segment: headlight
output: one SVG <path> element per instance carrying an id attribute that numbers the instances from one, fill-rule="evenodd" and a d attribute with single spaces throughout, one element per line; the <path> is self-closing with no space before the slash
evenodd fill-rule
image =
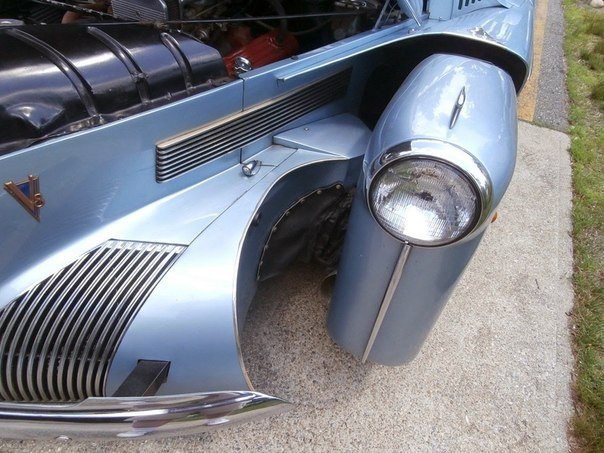
<path id="1" fill-rule="evenodd" d="M 370 172 L 367 187 L 368 204 L 375 219 L 385 230 L 399 240 L 420 246 L 441 246 L 460 240 L 483 224 L 491 209 L 491 184 L 487 172 L 478 161 L 461 149 L 445 143 L 428 140 L 417 140 L 396 146 L 375 161 Z"/>

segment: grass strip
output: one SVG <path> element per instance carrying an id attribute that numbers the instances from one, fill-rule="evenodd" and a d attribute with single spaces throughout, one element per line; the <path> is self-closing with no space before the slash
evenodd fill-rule
<path id="1" fill-rule="evenodd" d="M 576 365 L 575 393 L 576 397 L 576 413 L 571 427 L 578 445 L 576 449 L 583 452 L 604 452 L 604 217 L 604 11 L 591 8 L 579 0 L 564 0 L 566 23 L 565 50 L 568 68 L 567 82 L 570 100 L 570 117 L 571 153 L 573 165 L 573 227 L 575 268 L 574 272 L 575 306 L 573 313 L 573 330 Z"/>

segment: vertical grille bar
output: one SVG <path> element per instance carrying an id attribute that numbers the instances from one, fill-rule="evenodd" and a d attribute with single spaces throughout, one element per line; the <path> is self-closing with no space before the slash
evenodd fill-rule
<path id="1" fill-rule="evenodd" d="M 128 326 L 154 287 L 186 247 L 178 245 L 110 240 L 35 286 L 0 310 L 0 399 L 10 401 L 74 401 L 94 396 L 102 396 L 110 363 Z"/>

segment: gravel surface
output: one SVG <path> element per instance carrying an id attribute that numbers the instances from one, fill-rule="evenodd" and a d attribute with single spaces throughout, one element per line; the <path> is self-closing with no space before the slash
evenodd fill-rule
<path id="1" fill-rule="evenodd" d="M 542 52 L 541 69 L 539 77 L 537 101 L 534 120 L 537 124 L 561 131 L 568 131 L 568 98 L 566 90 L 566 68 L 563 49 L 564 27 L 564 18 L 561 0 L 549 0 L 547 21 Z"/>

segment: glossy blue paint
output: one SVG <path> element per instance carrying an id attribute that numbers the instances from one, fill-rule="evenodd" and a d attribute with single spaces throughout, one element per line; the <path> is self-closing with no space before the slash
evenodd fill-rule
<path id="1" fill-rule="evenodd" d="M 388 365 L 399 365 L 413 359 L 419 352 L 421 347 L 449 298 L 454 288 L 482 239 L 482 233 L 468 241 L 464 241 L 444 248 L 424 248 L 412 247 L 400 281 L 394 294 L 393 301 L 390 305 L 367 360 Z"/>
<path id="2" fill-rule="evenodd" d="M 371 137 L 371 132 L 363 122 L 351 114 L 343 114 L 305 125 L 276 135 L 273 140 L 275 144 L 333 155 L 348 158 L 353 158 L 364 155 Z"/>
<path id="3" fill-rule="evenodd" d="M 338 269 L 338 273 L 329 311 L 328 322 L 329 333 L 336 343 L 359 358 L 363 355 L 384 296 L 403 245 L 378 226 L 370 214 L 364 198 L 357 195 L 353 203 L 346 240 Z"/>
<path id="4" fill-rule="evenodd" d="M 30 174 L 39 175 L 46 203 L 41 212 L 41 222 L 37 223 L 4 190 L 0 190 L 0 210 L 2 217 L 0 224 L 3 252 L 0 256 L 0 305 L 4 305 L 17 294 L 99 243 L 84 240 L 99 229 L 153 203 L 231 167 L 239 162 L 238 152 L 198 168 L 179 178 L 164 184 L 156 184 L 154 174 L 154 148 L 157 141 L 241 109 L 242 82 L 238 81 L 174 104 L 80 133 L 49 141 L 0 158 L 0 181 L 18 180 Z M 216 105 L 211 109 L 204 108 L 208 104 Z M 4 293 L 7 284 L 11 295 Z M 70 252 L 71 246 L 83 240 Z"/>
<path id="5" fill-rule="evenodd" d="M 515 164 L 517 132 L 514 86 L 509 76 L 497 67 L 481 61 L 458 56 L 436 55 L 425 60 L 409 75 L 384 112 L 373 133 L 363 164 L 365 179 L 372 162 L 396 145 L 414 140 L 425 139 L 458 147 L 482 164 L 490 176 L 492 187 L 492 204 L 485 207 L 484 220 L 475 233 L 466 239 L 448 246 L 432 248 L 412 247 L 393 297 L 368 356 L 369 360 L 390 365 L 405 363 L 416 355 L 476 248 L 491 216 L 510 182 Z M 345 349 L 360 358 L 364 354 L 402 247 L 372 219 L 365 199 L 365 193 L 362 189 L 357 192 L 329 316 L 328 324 L 332 338 Z M 450 121 L 460 93 L 464 87 L 466 98 L 453 128 Z M 453 154 L 450 163 L 457 164 Z"/>
<path id="6" fill-rule="evenodd" d="M 254 157 L 262 162 L 261 172 L 250 178 L 234 172 L 230 173 L 230 183 L 222 176 L 220 184 L 238 188 L 240 196 L 220 212 L 190 203 L 188 210 L 180 201 L 181 197 L 173 197 L 171 208 L 163 207 L 159 212 L 173 219 L 172 226 L 176 229 L 196 212 L 208 223 L 200 234 L 194 238 L 187 249 L 147 301 L 123 339 L 112 366 L 106 391 L 110 395 L 121 383 L 142 356 L 171 362 L 169 381 L 160 390 L 161 394 L 193 392 L 200 387 L 210 391 L 228 388 L 250 389 L 240 353 L 238 335 L 255 290 L 255 280 L 259 254 L 276 217 L 303 195 L 321 186 L 337 181 L 352 183 L 358 173 L 359 164 L 351 175 L 350 166 L 363 155 L 369 138 L 369 129 L 349 114 L 331 119 L 309 124 L 306 128 L 332 137 L 344 128 L 349 133 L 336 142 L 332 151 L 324 142 L 322 150 L 313 150 L 301 136 L 305 128 L 287 133 L 289 147 L 278 145 L 271 146 Z M 206 188 L 201 184 L 187 194 L 189 201 L 205 199 Z M 165 332 L 160 345 L 149 341 L 149 332 Z M 264 222 L 252 226 L 252 220 L 259 211 Z"/>
<path id="7" fill-rule="evenodd" d="M 388 234 L 371 218 L 364 191 L 368 170 L 372 162 L 393 146 L 412 140 L 436 141 L 462 150 L 485 167 L 493 188 L 493 204 L 485 208 L 489 216 L 502 198 L 513 173 L 516 148 L 516 88 L 509 74 L 492 64 L 474 58 L 438 54 L 429 57 L 415 68 L 387 106 L 373 132 L 358 117 L 365 86 L 374 69 L 387 61 L 400 44 L 419 45 L 428 37 L 455 37 L 512 55 L 527 69 L 530 65 L 533 5 L 530 1 L 482 3 L 480 9 L 452 12 L 457 2 L 431 2 L 431 18 L 424 14 L 392 26 L 372 30 L 244 74 L 224 86 L 107 125 L 55 139 L 0 157 L 0 182 L 25 179 L 29 174 L 39 176 L 45 203 L 39 224 L 4 191 L 0 191 L 0 310 L 26 290 L 108 239 L 184 244 L 187 249 L 156 287 L 129 327 L 112 362 L 106 388 L 107 396 L 117 389 L 139 359 L 171 361 L 170 375 L 160 394 L 169 394 L 252 389 L 242 362 L 238 336 L 256 286 L 257 263 L 275 220 L 301 197 L 321 187 L 340 182 L 349 188 L 359 182 L 328 320 L 331 336 L 345 349 L 362 357 L 403 245 Z M 154 165 L 156 143 L 258 105 L 346 69 L 352 70 L 348 94 L 249 144 L 164 183 L 155 182 Z M 369 360 L 389 364 L 404 363 L 416 354 L 481 239 L 486 223 L 472 237 L 453 245 L 431 249 L 413 247 L 369 355 Z M 241 163 L 253 158 L 262 162 L 257 174 L 248 178 L 241 171 Z M 420 1 L 400 0 L 403 7 L 420 14 Z M 462 89 L 467 97 L 455 121 L 451 119 Z M 435 17 L 448 11 L 452 19 L 443 21 Z"/>
<path id="8" fill-rule="evenodd" d="M 493 183 L 494 207 L 498 204 L 506 190 L 514 170 L 517 139 L 516 110 L 516 97 L 512 81 L 508 74 L 491 64 L 475 59 L 446 55 L 435 55 L 422 62 L 410 75 L 387 107 L 374 131 L 364 162 L 365 170 L 371 162 L 388 149 L 398 144 L 415 139 L 431 139 L 448 143 L 465 150 L 485 166 Z M 461 89 L 465 89 L 465 102 L 454 127 L 450 128 L 451 118 Z"/>
<path id="9" fill-rule="evenodd" d="M 421 34 L 425 36 L 459 36 L 505 49 L 520 57 L 530 70 L 532 59 L 533 28 L 532 28 L 534 9 L 532 2 L 528 1 L 518 1 L 519 5 L 507 8 L 497 7 L 481 9 L 443 21 L 431 19 L 425 23 L 421 30 Z"/>

